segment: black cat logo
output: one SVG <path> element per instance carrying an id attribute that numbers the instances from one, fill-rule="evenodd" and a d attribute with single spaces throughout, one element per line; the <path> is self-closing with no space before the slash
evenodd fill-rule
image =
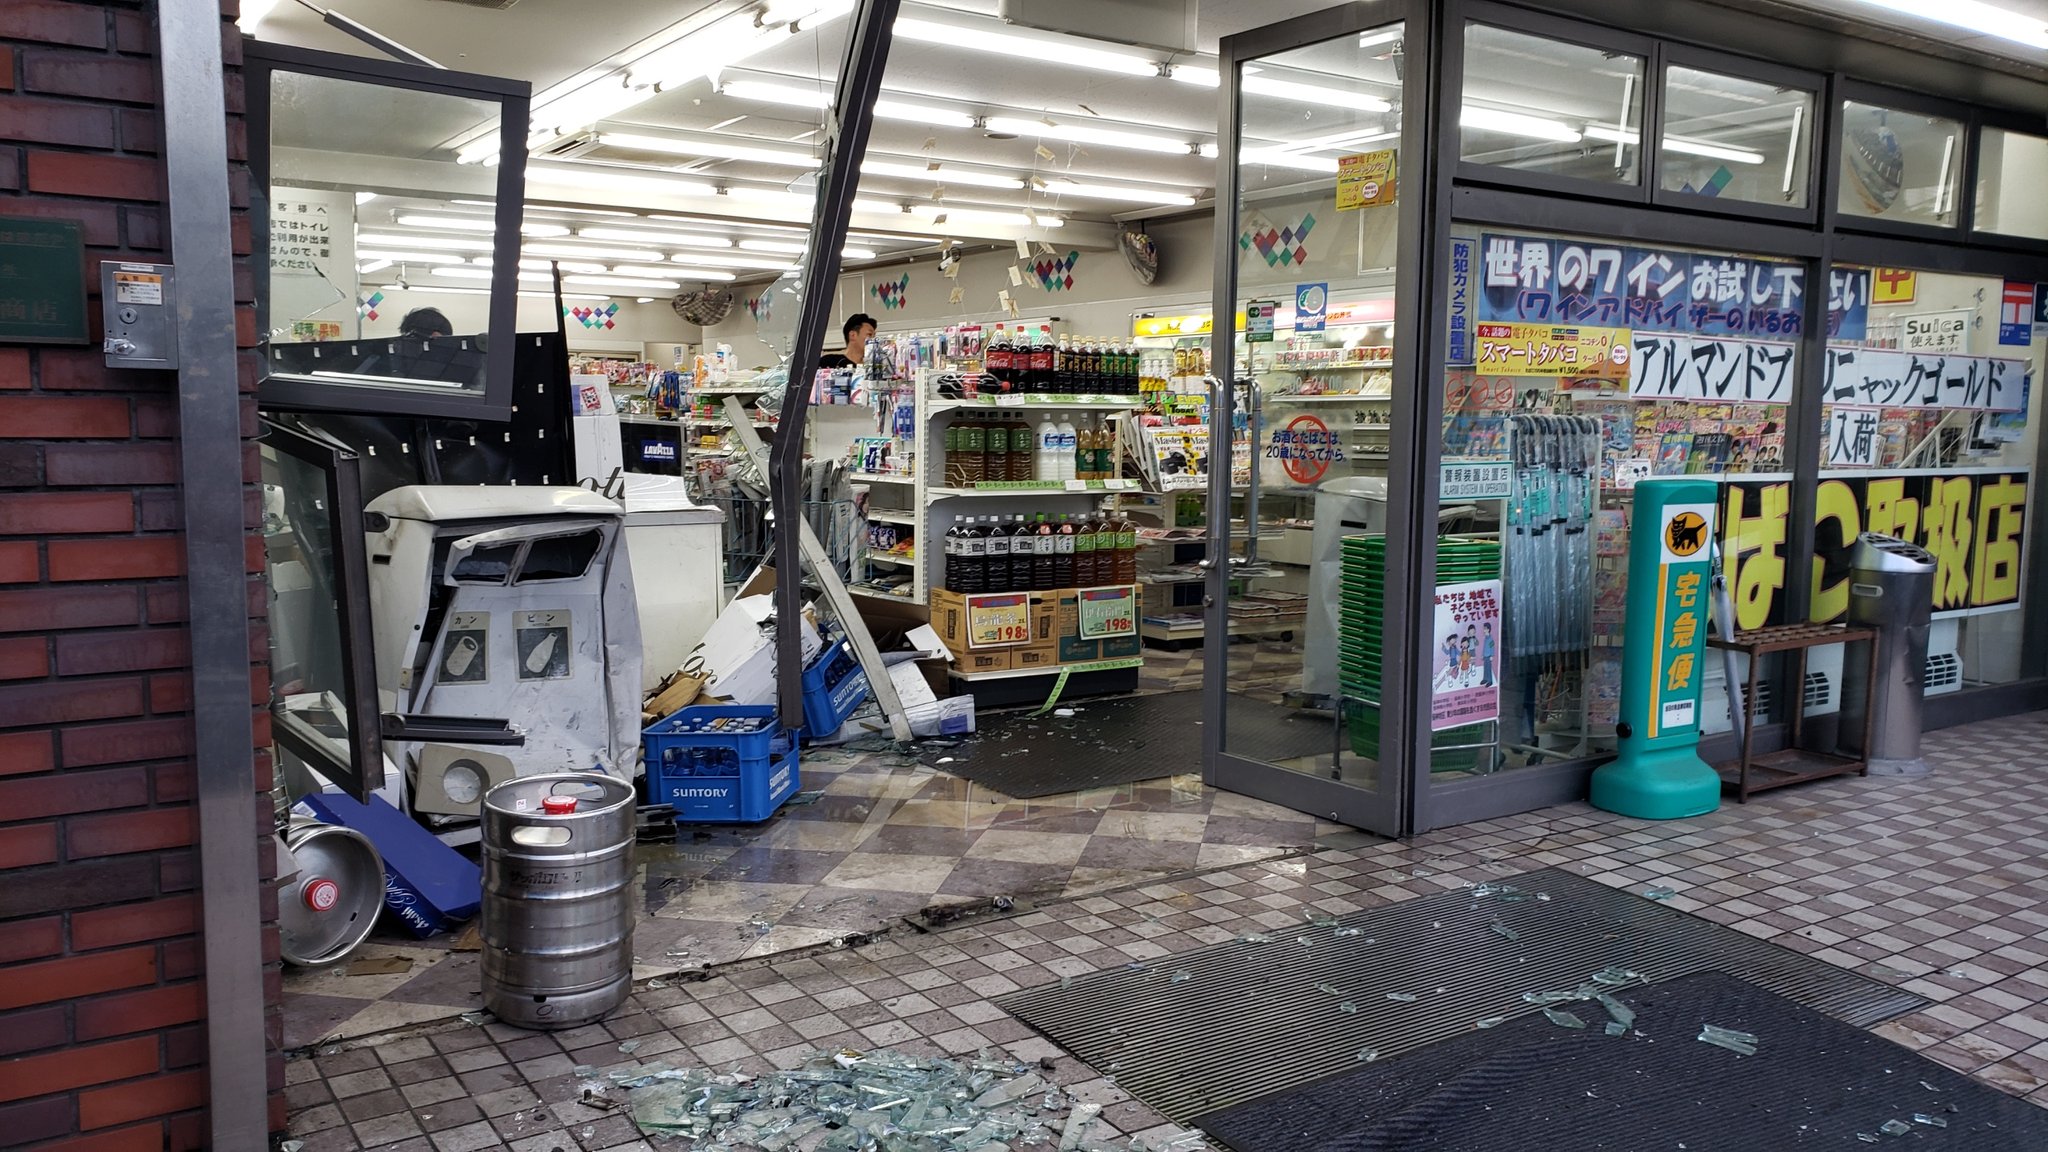
<path id="1" fill-rule="evenodd" d="M 1690 556 L 1698 551 L 1705 543 L 1706 522 L 1699 514 L 1692 512 L 1682 512 L 1670 520 L 1667 529 L 1667 543 L 1671 552 L 1680 557 Z"/>

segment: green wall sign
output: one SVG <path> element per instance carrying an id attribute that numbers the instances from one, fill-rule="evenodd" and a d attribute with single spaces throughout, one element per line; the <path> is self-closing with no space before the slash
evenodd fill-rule
<path id="1" fill-rule="evenodd" d="M 82 226 L 78 221 L 0 216 L 0 343 L 90 344 L 86 291 Z"/>
<path id="2" fill-rule="evenodd" d="M 1593 772 L 1590 800 L 1596 807 L 1636 818 L 1673 819 L 1703 814 L 1717 808 L 1722 786 L 1718 775 L 1697 753 L 1717 498 L 1716 484 L 1705 480 L 1655 479 L 1639 482 L 1634 490 L 1617 759 Z"/>

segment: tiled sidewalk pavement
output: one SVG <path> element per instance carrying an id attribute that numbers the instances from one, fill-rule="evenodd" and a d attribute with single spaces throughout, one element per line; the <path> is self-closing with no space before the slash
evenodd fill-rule
<path id="1" fill-rule="evenodd" d="M 1165 1131 L 1165 1122 L 988 1002 L 1007 991 L 1299 923 L 1308 908 L 1335 915 L 1536 868 L 1559 865 L 1618 886 L 1671 885 L 1673 906 L 1910 988 L 1936 1003 L 1876 1030 L 1937 1060 L 2048 1107 L 2048 753 L 2048 715 L 2036 714 L 1930 735 L 1926 747 L 1938 770 L 1929 780 L 1843 779 L 1768 794 L 1696 820 L 1649 824 L 1570 805 L 1390 843 L 1276 860 L 1081 899 L 928 936 L 896 936 L 857 950 L 751 961 L 703 982 L 644 989 L 604 1024 L 551 1035 L 457 1024 L 426 1034 L 388 1036 L 288 1065 L 293 1130 L 310 1152 L 390 1147 L 419 1152 L 507 1147 L 542 1152 L 649 1148 L 627 1119 L 574 1104 L 573 1065 L 662 1061 L 766 1069 L 791 1064 L 816 1047 L 847 1045 L 962 1055 L 990 1045 L 1025 1059 L 1058 1056 L 1057 1078 L 1081 1099 L 1106 1105 L 1097 1134 Z M 628 1038 L 642 1041 L 630 1057 L 617 1050 Z"/>

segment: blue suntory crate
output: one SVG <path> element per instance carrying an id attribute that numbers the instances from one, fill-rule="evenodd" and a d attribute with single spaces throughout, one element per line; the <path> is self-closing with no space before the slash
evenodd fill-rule
<path id="1" fill-rule="evenodd" d="M 806 733 L 813 737 L 827 736 L 838 730 L 869 695 L 869 683 L 865 672 L 852 652 L 846 639 L 841 638 L 825 649 L 804 673 L 802 679 Z"/>
<path id="2" fill-rule="evenodd" d="M 650 803 L 672 805 L 681 822 L 757 822 L 766 819 L 799 788 L 799 757 L 792 738 L 779 725 L 776 708 L 768 706 L 698 706 L 687 708 L 643 730 L 643 742 Z"/>

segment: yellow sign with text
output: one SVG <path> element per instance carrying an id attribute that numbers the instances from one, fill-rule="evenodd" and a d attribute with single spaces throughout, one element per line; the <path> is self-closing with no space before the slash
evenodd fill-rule
<path id="1" fill-rule="evenodd" d="M 1336 207 L 1340 212 L 1395 203 L 1397 178 L 1396 170 L 1397 150 L 1387 149 L 1367 153 L 1342 156 L 1338 160 Z"/>
<path id="2" fill-rule="evenodd" d="M 1627 381 L 1632 350 L 1631 329 L 1521 323 L 1484 323 L 1475 325 L 1476 367 L 1480 375 L 1590 378 Z"/>
<path id="3" fill-rule="evenodd" d="M 1846 615 L 1850 594 L 1850 550 L 1858 534 L 1867 531 L 1906 539 L 1928 550 L 1937 561 L 1933 606 L 1936 613 L 1971 614 L 2002 610 L 2020 602 L 2029 481 L 2025 472 L 1953 476 L 1905 475 L 1823 479 L 1816 492 L 1816 540 L 1812 574 L 1810 616 L 1814 622 L 1831 622 Z M 1786 553 L 1791 488 L 1786 484 L 1731 483 L 1723 491 L 1722 543 L 1737 626 L 1745 631 L 1782 621 L 1782 596 L 1789 574 Z"/>

